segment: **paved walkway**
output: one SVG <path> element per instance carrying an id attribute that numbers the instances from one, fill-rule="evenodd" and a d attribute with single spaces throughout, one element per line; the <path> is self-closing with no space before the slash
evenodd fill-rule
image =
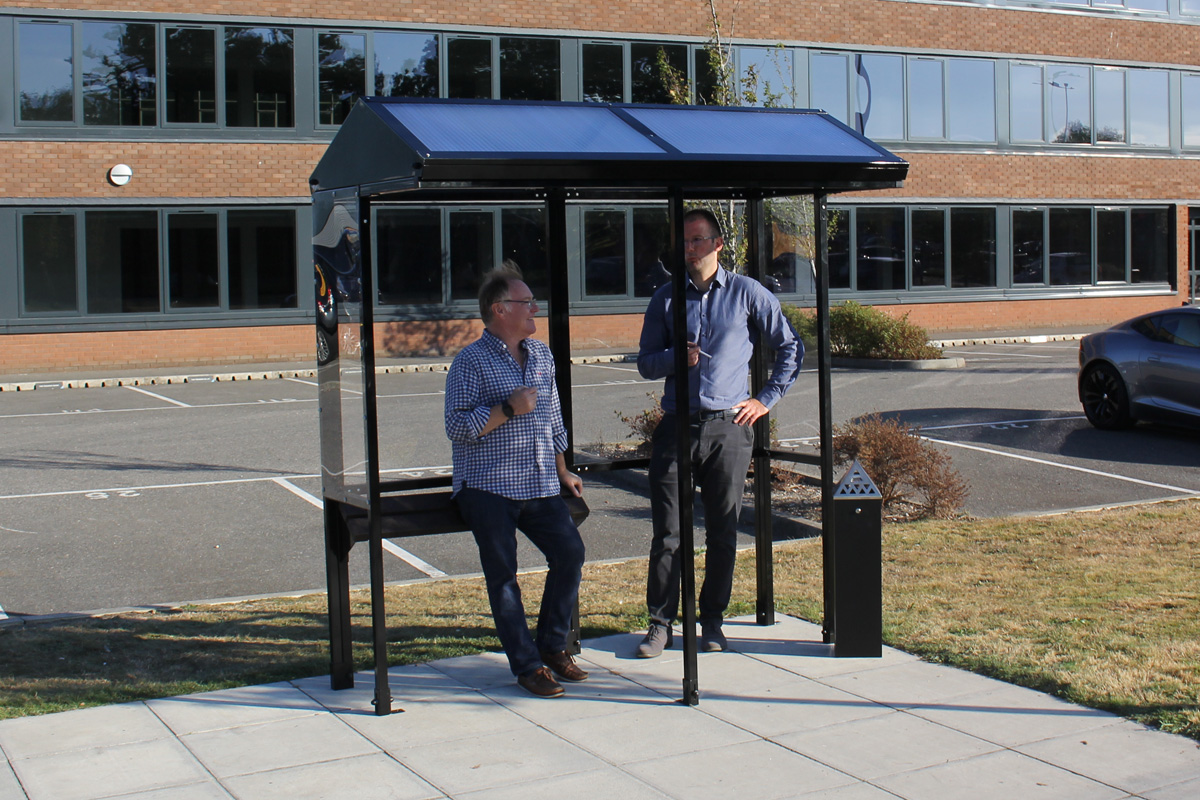
<path id="1" fill-rule="evenodd" d="M 699 656 L 700 705 L 689 708 L 675 701 L 681 694 L 682 654 L 678 648 L 650 661 L 629 657 L 639 638 L 634 633 L 587 641 L 582 656 L 592 677 L 560 699 L 536 699 L 514 685 L 501 654 L 471 656 L 391 670 L 391 688 L 400 713 L 380 718 L 371 713 L 372 676 L 360 674 L 356 689 L 333 693 L 326 677 L 91 709 L 0 722 L 0 800 L 167 800 L 351 798 L 355 800 L 606 798 L 756 799 L 809 797 L 836 800 L 887 798 L 1115 799 L 1194 800 L 1200 796 L 1200 752 L 1197 743 L 1017 687 L 885 649 L 882 659 L 835 659 L 814 625 L 786 617 L 764 629 L 747 617 L 726 623 L 733 652 Z"/>

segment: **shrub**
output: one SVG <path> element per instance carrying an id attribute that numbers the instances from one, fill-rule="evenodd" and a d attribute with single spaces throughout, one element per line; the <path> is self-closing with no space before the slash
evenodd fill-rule
<path id="1" fill-rule="evenodd" d="M 648 391 L 647 396 L 651 401 L 651 406 L 631 416 L 625 414 L 618 410 L 614 411 L 619 420 L 624 423 L 631 429 L 626 438 L 632 438 L 637 440 L 636 447 L 639 451 L 647 450 L 653 433 L 663 415 L 659 395 Z"/>
<path id="2" fill-rule="evenodd" d="M 907 313 L 898 319 L 872 307 L 862 305 L 854 301 L 847 301 L 830 309 L 830 346 L 832 355 L 856 358 L 899 359 L 908 360 L 942 358 L 942 350 L 929 344 L 926 330 L 910 322 Z M 784 312 L 809 348 L 816 338 L 816 316 L 789 305 L 784 307 Z"/>
<path id="3" fill-rule="evenodd" d="M 879 414 L 873 414 L 834 428 L 833 450 L 835 463 L 846 466 L 857 460 L 881 492 L 884 507 L 894 509 L 899 503 L 909 503 L 918 507 L 923 517 L 950 517 L 959 511 L 968 491 L 967 485 L 952 467 L 948 456 L 918 435 L 917 430 L 895 419 L 883 420 Z"/>

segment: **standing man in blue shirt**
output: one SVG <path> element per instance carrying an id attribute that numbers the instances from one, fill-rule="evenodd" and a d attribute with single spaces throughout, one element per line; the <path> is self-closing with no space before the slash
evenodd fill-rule
<path id="1" fill-rule="evenodd" d="M 665 378 L 662 419 L 652 435 L 650 478 L 653 536 L 648 566 L 647 602 L 650 619 L 649 631 L 636 650 L 639 657 L 655 657 L 672 644 L 672 624 L 678 611 L 680 589 L 676 392 L 689 391 L 691 448 L 695 485 L 699 487 L 705 513 L 706 530 L 705 577 L 698 601 L 702 651 L 718 652 L 728 648 L 721 623 L 730 598 L 736 551 L 736 527 L 754 440 L 752 424 L 771 409 L 797 379 L 804 346 L 782 313 L 778 299 L 757 281 L 721 268 L 718 259 L 724 245 L 720 224 L 710 211 L 698 207 L 684 215 L 684 256 L 689 277 L 686 300 L 688 370 L 685 383 L 674 373 L 674 332 L 671 283 L 660 287 L 649 302 L 641 335 L 637 369 L 647 379 Z M 756 397 L 748 391 L 749 362 L 756 342 L 774 349 L 775 359 L 770 379 Z"/>
<path id="2" fill-rule="evenodd" d="M 549 347 L 533 337 L 538 304 L 517 270 L 507 266 L 486 275 L 478 296 L 485 332 L 456 356 L 446 377 L 445 428 L 452 445 L 454 498 L 477 543 L 495 625 L 511 669 L 521 686 L 539 697 L 559 697 L 564 691 L 550 670 L 566 681 L 579 682 L 588 677 L 567 651 L 567 641 L 580 583 L 585 546 L 560 494 L 560 487 L 581 497 L 582 479 L 567 470 L 564 455 L 568 443 L 555 382 L 555 367 Z M 517 577 L 516 530 L 520 529 L 546 556 L 548 569 L 535 638 L 529 632 Z"/>

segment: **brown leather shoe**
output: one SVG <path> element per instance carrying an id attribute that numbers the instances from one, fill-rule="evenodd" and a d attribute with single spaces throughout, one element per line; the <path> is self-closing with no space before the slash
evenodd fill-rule
<path id="1" fill-rule="evenodd" d="M 544 663 L 556 674 L 562 679 L 573 682 L 582 682 L 588 678 L 588 673 L 575 664 L 573 657 L 566 650 L 555 653 L 542 652 L 541 657 Z"/>
<path id="2" fill-rule="evenodd" d="M 546 667 L 542 666 L 518 677 L 518 684 L 531 693 L 539 697 L 550 698 L 561 696 L 564 692 L 563 688 L 554 678 Z"/>

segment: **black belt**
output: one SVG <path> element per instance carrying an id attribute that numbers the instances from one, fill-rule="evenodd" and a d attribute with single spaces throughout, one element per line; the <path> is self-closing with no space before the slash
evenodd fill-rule
<path id="1" fill-rule="evenodd" d="M 695 421 L 704 422 L 720 419 L 734 419 L 738 413 L 738 409 L 724 409 L 720 410 L 702 410 L 691 415 L 691 419 Z"/>

